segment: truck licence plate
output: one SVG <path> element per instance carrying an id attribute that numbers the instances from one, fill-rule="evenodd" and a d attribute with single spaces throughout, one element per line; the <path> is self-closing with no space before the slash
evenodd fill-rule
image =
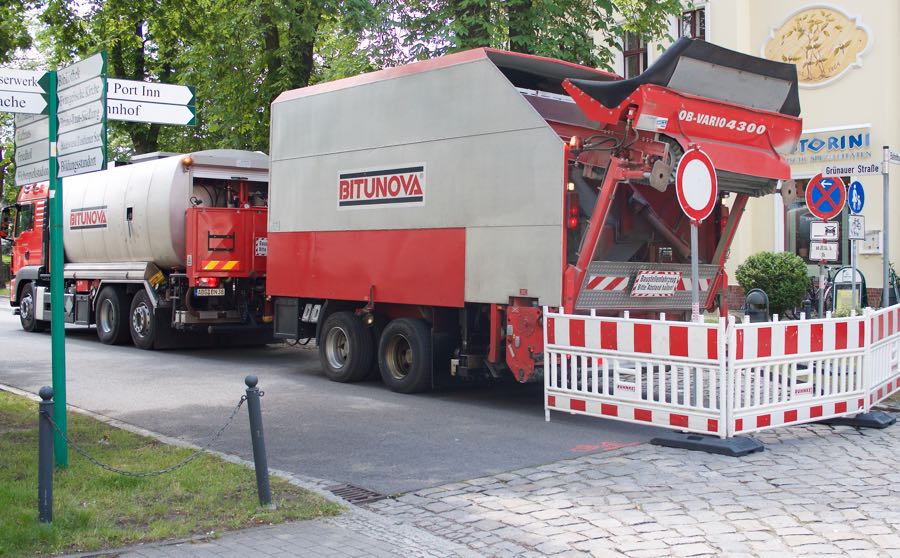
<path id="1" fill-rule="evenodd" d="M 195 291 L 196 296 L 225 296 L 225 288 L 196 288 Z"/>

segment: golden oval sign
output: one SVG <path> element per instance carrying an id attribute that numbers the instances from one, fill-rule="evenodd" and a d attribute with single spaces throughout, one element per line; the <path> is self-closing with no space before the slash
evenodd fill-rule
<path id="1" fill-rule="evenodd" d="M 866 51 L 870 43 L 868 28 L 860 23 L 859 18 L 853 18 L 836 9 L 828 7 L 804 8 L 790 16 L 780 27 L 772 29 L 770 36 L 763 49 L 763 55 L 768 59 L 796 64 L 800 85 L 810 87 L 821 86 L 839 77 L 851 68 L 861 66 L 861 57 Z"/>

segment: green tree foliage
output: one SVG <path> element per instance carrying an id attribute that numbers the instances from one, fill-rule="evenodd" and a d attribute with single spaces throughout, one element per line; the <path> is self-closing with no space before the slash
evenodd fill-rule
<path id="1" fill-rule="evenodd" d="M 755 288 L 764 290 L 769 298 L 770 312 L 783 315 L 786 310 L 791 310 L 800 306 L 810 284 L 806 265 L 802 258 L 794 254 L 785 252 L 776 253 L 772 252 L 761 252 L 748 257 L 736 270 L 736 278 L 739 284 L 745 292 Z"/>
<path id="2" fill-rule="evenodd" d="M 33 42 L 29 33 L 26 15 L 32 3 L 21 0 L 0 0 L 0 64 L 9 63 L 13 58 L 17 49 L 23 50 L 29 48 Z"/>

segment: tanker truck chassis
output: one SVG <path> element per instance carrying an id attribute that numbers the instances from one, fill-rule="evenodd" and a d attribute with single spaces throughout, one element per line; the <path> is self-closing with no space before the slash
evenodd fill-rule
<path id="1" fill-rule="evenodd" d="M 137 157 L 134 163 L 100 172 L 63 179 L 65 268 L 64 314 L 66 323 L 96 327 L 100 341 L 107 344 L 133 343 L 143 349 L 222 344 L 257 344 L 273 340 L 265 290 L 268 160 L 264 154 L 231 150 L 213 150 L 181 155 Z M 26 331 L 42 331 L 50 326 L 49 219 L 49 188 L 45 182 L 22 187 L 15 206 L 3 209 L 0 235 L 8 235 L 13 220 L 12 280 L 9 299 Z"/>

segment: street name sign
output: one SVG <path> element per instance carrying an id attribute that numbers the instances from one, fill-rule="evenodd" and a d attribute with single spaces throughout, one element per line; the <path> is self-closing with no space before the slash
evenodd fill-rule
<path id="1" fill-rule="evenodd" d="M 882 174 L 882 162 L 868 162 L 861 163 L 838 165 L 840 164 L 826 165 L 821 174 L 824 176 L 852 176 L 875 175 Z"/>
<path id="2" fill-rule="evenodd" d="M 31 93 L 7 91 L 0 91 L 0 112 L 6 112 L 36 114 L 47 114 L 48 103 L 45 95 L 38 93 Z"/>
<path id="3" fill-rule="evenodd" d="M 838 222 L 820 221 L 810 221 L 810 239 L 814 241 L 838 241 L 840 238 L 840 226 Z"/>
<path id="4" fill-rule="evenodd" d="M 836 243 L 811 241 L 810 245 L 809 254 L 809 260 L 813 261 L 823 262 L 838 261 L 838 244 Z"/>
<path id="5" fill-rule="evenodd" d="M 40 71 L 9 69 L 10 68 L 0 68 L 0 90 L 18 92 L 47 94 L 47 81 L 46 72 Z"/>
<path id="6" fill-rule="evenodd" d="M 60 156 L 96 148 L 103 148 L 105 152 L 106 142 L 105 125 L 101 123 L 67 132 L 59 135 L 57 140 L 58 154 Z"/>
<path id="7" fill-rule="evenodd" d="M 112 120 L 193 126 L 196 122 L 196 111 L 194 106 L 140 102 L 111 99 L 107 101 L 107 117 Z"/>
<path id="8" fill-rule="evenodd" d="M 195 93 L 194 88 L 190 86 L 156 83 L 116 79 L 108 79 L 107 99 L 115 99 L 131 101 L 181 105 L 195 105 Z"/>

